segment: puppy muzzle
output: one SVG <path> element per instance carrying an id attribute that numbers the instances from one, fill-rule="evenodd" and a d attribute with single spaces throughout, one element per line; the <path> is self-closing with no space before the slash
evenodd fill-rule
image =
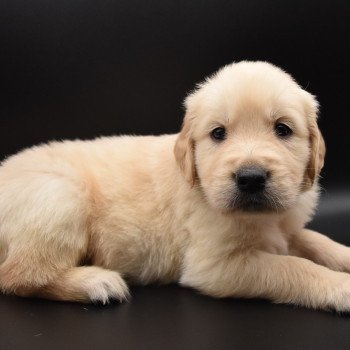
<path id="1" fill-rule="evenodd" d="M 269 211 L 275 209 L 275 204 L 271 195 L 268 185 L 270 177 L 270 172 L 261 166 L 254 166 L 246 167 L 246 166 L 239 169 L 233 176 L 237 190 L 235 197 L 232 201 L 232 206 L 233 208 L 251 212 L 260 211 Z"/>

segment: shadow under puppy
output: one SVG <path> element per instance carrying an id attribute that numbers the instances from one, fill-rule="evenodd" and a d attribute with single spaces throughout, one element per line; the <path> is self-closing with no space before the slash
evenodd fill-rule
<path id="1" fill-rule="evenodd" d="M 318 198 L 318 176 L 323 164 L 325 146 L 317 124 L 317 103 L 314 97 L 304 90 L 284 71 L 266 62 L 241 62 L 227 65 L 196 88 L 186 99 L 186 114 L 181 132 L 177 135 L 104 137 L 91 141 L 74 141 L 54 142 L 25 150 L 5 160 L 0 167 L 0 287 L 3 293 L 12 293 L 23 296 L 36 296 L 59 300 L 106 303 L 111 299 L 127 299 L 128 291 L 124 278 L 131 283 L 170 282 L 177 281 L 214 297 L 263 297 L 275 302 L 290 303 L 321 309 L 350 310 L 350 275 L 343 273 L 350 271 L 350 249 L 304 227 L 313 214 Z M 84 266 L 83 261 L 90 261 L 92 266 Z"/>

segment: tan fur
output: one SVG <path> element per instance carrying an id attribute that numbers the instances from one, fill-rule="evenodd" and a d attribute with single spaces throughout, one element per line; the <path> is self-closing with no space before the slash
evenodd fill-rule
<path id="1" fill-rule="evenodd" d="M 175 158 L 187 181 L 193 186 L 195 183 L 197 174 L 196 173 L 194 158 L 194 142 L 191 136 L 192 133 L 191 126 L 192 123 L 190 115 L 185 115 L 184 121 L 182 129 L 176 141 L 174 148 L 174 152 Z"/>
<path id="2" fill-rule="evenodd" d="M 303 227 L 311 219 L 318 199 L 318 175 L 323 165 L 324 143 L 316 122 L 317 103 L 314 97 L 299 87 L 288 74 L 273 65 L 262 62 L 242 62 L 226 66 L 199 86 L 186 100 L 186 115 L 182 130 L 178 135 L 131 137 L 107 137 L 89 141 L 74 141 L 54 142 L 25 150 L 5 160 L 0 169 L 0 288 L 5 293 L 84 302 L 97 301 L 105 303 L 112 299 L 124 300 L 129 294 L 124 278 L 131 283 L 174 282 L 193 287 L 206 294 L 219 297 L 264 297 L 276 302 L 290 303 L 322 309 L 350 310 L 350 276 L 350 249 Z M 270 209 L 260 212 L 239 210 L 235 201 L 237 193 L 234 177 L 237 169 L 247 165 L 259 165 L 269 170 Z M 293 127 L 294 133 L 287 141 L 276 137 L 274 126 L 279 120 Z M 227 138 L 218 144 L 210 136 L 211 131 L 220 125 L 227 129 Z"/>

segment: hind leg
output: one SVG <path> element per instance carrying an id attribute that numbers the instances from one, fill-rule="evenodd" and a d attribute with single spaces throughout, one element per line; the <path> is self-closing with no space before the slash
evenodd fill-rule
<path id="1" fill-rule="evenodd" d="M 108 270 L 95 266 L 83 266 L 81 267 L 75 267 L 67 270 L 61 274 L 38 292 L 38 296 L 44 297 L 49 299 L 82 302 L 99 302 L 105 304 L 112 300 L 117 300 L 121 302 L 128 299 L 129 295 L 127 286 L 120 274 L 114 271 Z"/>
<path id="2" fill-rule="evenodd" d="M 87 193 L 75 183 L 63 177 L 58 177 L 51 174 L 36 174 L 32 177 L 19 178 L 0 184 L 0 241 L 2 258 L 0 262 L 0 290 L 5 293 L 11 293 L 23 296 L 39 296 L 59 300 L 80 301 L 84 302 L 97 301 L 105 303 L 110 299 L 124 300 L 127 295 L 127 287 L 118 273 L 97 267 L 79 267 L 80 262 L 86 257 L 89 240 L 89 202 Z"/>
<path id="3" fill-rule="evenodd" d="M 66 263 L 59 263 L 52 261 L 40 263 L 34 260 L 37 256 L 33 259 L 33 265 L 29 268 L 26 257 L 22 260 L 16 259 L 16 264 L 12 265 L 7 262 L 0 267 L 0 286 L 3 293 L 12 294 L 25 297 L 40 297 L 55 300 L 81 302 L 100 302 L 105 304 L 112 300 L 125 301 L 129 296 L 128 287 L 119 273 L 96 266 L 78 266 L 68 267 Z"/>
<path id="4" fill-rule="evenodd" d="M 48 299 L 64 301 L 82 302 L 86 303 L 93 302 L 99 302 L 105 304 L 112 300 L 117 300 L 121 302 L 128 299 L 129 295 L 128 288 L 125 282 L 118 272 L 109 270 L 95 266 L 78 266 L 65 268 L 52 265 L 33 265 L 33 268 L 26 268 L 22 264 L 25 260 L 22 262 L 18 262 L 14 268 L 7 264 L 0 266 L 0 286 L 3 293 L 12 294 L 25 297 L 40 297 Z"/>

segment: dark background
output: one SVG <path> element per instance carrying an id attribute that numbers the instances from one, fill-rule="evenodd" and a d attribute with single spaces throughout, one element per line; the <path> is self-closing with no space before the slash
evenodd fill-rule
<path id="1" fill-rule="evenodd" d="M 350 1 L 294 0 L 187 0 L 137 0 L 0 0 L 0 159 L 25 147 L 55 139 L 93 138 L 100 135 L 123 134 L 156 134 L 178 132 L 183 117 L 182 100 L 195 84 L 225 64 L 242 60 L 267 60 L 282 67 L 293 75 L 301 85 L 317 96 L 321 104 L 321 126 L 328 148 L 323 184 L 326 189 L 317 215 L 310 227 L 328 234 L 338 241 L 349 245 L 350 175 L 349 61 Z M 216 299 L 199 295 L 194 291 L 176 286 L 149 286 L 131 288 L 132 299 L 130 303 L 96 306 L 27 299 L 0 295 L 0 350 L 36 349 L 136 349 L 198 349 L 202 350 L 221 349 L 291 349 L 350 349 L 350 316 L 305 309 L 256 300 Z"/>
<path id="2" fill-rule="evenodd" d="M 326 140 L 328 150 L 323 182 L 324 187 L 347 184 L 350 173 L 349 151 L 350 147 L 348 106 L 349 102 L 349 53 L 347 49 L 350 29 L 348 1 L 292 0 L 277 1 L 241 0 L 229 1 L 195 0 L 188 1 L 170 0 L 155 1 L 117 0 L 112 1 L 70 0 L 49 1 L 45 0 L 3 0 L 0 4 L 0 36 L 1 98 L 0 159 L 25 147 L 54 139 L 92 138 L 100 135 L 123 134 L 157 134 L 178 132 L 183 115 L 182 100 L 195 84 L 225 64 L 242 60 L 267 60 L 282 67 L 294 76 L 301 85 L 317 96 L 321 104 L 320 125 Z"/>

